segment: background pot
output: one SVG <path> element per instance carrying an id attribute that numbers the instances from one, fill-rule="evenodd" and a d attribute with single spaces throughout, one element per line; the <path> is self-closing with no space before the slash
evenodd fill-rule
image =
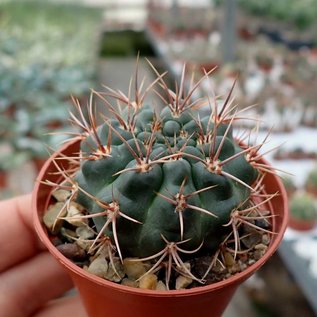
<path id="1" fill-rule="evenodd" d="M 6 188 L 7 184 L 8 173 L 5 171 L 0 170 L 0 189 L 2 189 Z"/>
<path id="2" fill-rule="evenodd" d="M 179 317 L 206 316 L 219 317 L 225 309 L 238 286 L 249 277 L 267 261 L 276 250 L 281 241 L 288 222 L 287 215 L 288 211 L 286 194 L 280 179 L 269 173 L 265 178 L 266 189 L 268 194 L 279 192 L 267 205 L 274 215 L 273 220 L 273 231 L 278 233 L 273 235 L 271 243 L 266 253 L 262 258 L 242 272 L 235 275 L 227 280 L 208 285 L 185 290 L 158 291 L 144 290 L 116 284 L 105 280 L 91 274 L 78 267 L 65 257 L 54 247 L 42 222 L 42 217 L 45 212 L 50 201 L 50 193 L 52 188 L 40 182 L 45 180 L 58 181 L 59 176 L 55 173 L 57 169 L 52 160 L 61 155 L 56 152 L 43 166 L 33 193 L 33 204 L 35 227 L 39 237 L 54 257 L 61 263 L 71 276 L 80 294 L 89 316 L 94 317 L 108 316 L 123 317 L 149 317 Z M 61 149 L 62 155 L 72 156 L 79 151 L 79 142 L 72 142 Z M 64 159 L 60 159 L 56 161 L 66 169 L 68 162 Z"/>
<path id="3" fill-rule="evenodd" d="M 300 231 L 307 231 L 311 230 L 316 226 L 317 222 L 316 220 L 306 220 L 294 218 L 295 217 L 290 216 L 289 219 L 289 224 L 288 222 L 289 227 L 295 230 Z"/>

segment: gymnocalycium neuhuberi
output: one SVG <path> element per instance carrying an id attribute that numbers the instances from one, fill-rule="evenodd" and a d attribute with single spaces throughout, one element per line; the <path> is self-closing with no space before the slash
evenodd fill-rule
<path id="1" fill-rule="evenodd" d="M 250 143 L 250 133 L 246 133 L 241 140 L 233 135 L 233 126 L 242 116 L 244 109 L 239 110 L 232 97 L 233 86 L 228 95 L 223 97 L 212 95 L 195 99 L 194 94 L 199 86 L 211 74 L 206 72 L 198 82 L 185 85 L 186 69 L 184 65 L 179 85 L 175 84 L 174 92 L 169 88 L 162 74 L 152 67 L 156 75 L 155 81 L 145 87 L 144 80 L 140 82 L 137 69 L 130 86 L 128 96 L 107 86 L 104 92 L 93 92 L 85 110 L 75 99 L 76 114 L 71 113 L 71 121 L 81 130 L 72 137 L 80 142 L 80 150 L 77 155 L 68 158 L 70 167 L 65 169 L 54 163 L 63 179 L 58 183 L 45 181 L 59 190 L 65 190 L 69 193 L 56 219 L 70 220 L 68 210 L 73 202 L 81 206 L 81 213 L 71 217 L 89 223 L 95 233 L 90 242 L 88 252 L 92 254 L 105 249 L 112 264 L 114 257 L 121 259 L 130 258 L 134 261 L 144 261 L 152 263 L 145 274 L 153 273 L 164 267 L 166 274 L 167 289 L 174 270 L 202 283 L 206 275 L 223 255 L 224 251 L 234 257 L 248 251 L 241 243 L 253 231 L 271 234 L 270 220 L 273 216 L 266 209 L 272 195 L 266 195 L 263 180 L 266 173 L 276 173 L 274 169 L 263 161 L 259 152 L 266 140 L 257 145 Z M 185 262 L 190 258 L 211 254 L 211 261 L 204 276 L 195 276 Z M 160 108 L 145 103 L 145 96 L 154 91 L 160 98 L 164 106 Z M 94 98 L 99 98 L 107 108 L 103 115 L 95 112 Z M 97 117 L 102 119 L 101 124 L 97 124 Z"/>

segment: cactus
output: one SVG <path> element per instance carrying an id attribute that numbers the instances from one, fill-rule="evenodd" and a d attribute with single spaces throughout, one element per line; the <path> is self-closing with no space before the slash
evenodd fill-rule
<path id="1" fill-rule="evenodd" d="M 313 196 L 305 192 L 303 193 L 299 193 L 293 196 L 290 200 L 290 214 L 292 218 L 303 220 L 310 220 L 315 221 L 317 218 L 317 212 L 316 203 Z"/>
<path id="2" fill-rule="evenodd" d="M 97 233 L 90 249 L 106 246 L 111 254 L 114 249 L 120 258 L 132 257 L 141 260 L 155 260 L 150 272 L 154 271 L 167 259 L 169 276 L 171 269 L 175 267 L 192 276 L 184 262 L 188 257 L 203 254 L 214 254 L 230 240 L 234 240 L 234 256 L 240 251 L 241 225 L 249 226 L 258 231 L 270 231 L 262 228 L 256 221 L 261 220 L 269 221 L 270 216 L 263 211 L 263 206 L 272 196 L 261 196 L 261 203 L 258 198 L 263 187 L 262 181 L 264 173 L 276 173 L 271 167 L 260 160 L 259 151 L 262 145 L 250 145 L 237 140 L 233 135 L 233 123 L 240 118 L 240 113 L 232 103 L 232 88 L 227 97 L 220 101 L 216 97 L 211 103 L 210 98 L 201 98 L 194 100 L 193 95 L 198 86 L 211 72 L 189 88 L 187 94 L 185 87 L 185 65 L 180 83 L 175 92 L 169 89 L 163 78 L 165 74 L 160 74 L 153 68 L 157 76 L 156 80 L 144 89 L 142 82 L 139 86 L 137 70 L 134 80 L 136 90 L 131 98 L 131 86 L 129 96 L 125 96 L 122 92 L 107 88 L 106 92 L 93 92 L 87 111 L 86 119 L 78 102 L 74 104 L 79 115 L 71 114 L 72 121 L 83 130 L 75 136 L 81 143 L 79 156 L 68 160 L 78 162 L 69 170 L 64 170 L 56 164 L 59 171 L 65 178 L 60 184 L 50 184 L 60 188 L 68 189 L 71 193 L 64 208 L 68 208 L 69 203 L 75 201 L 85 208 L 87 214 L 80 217 L 92 221 Z M 158 93 L 165 105 L 160 111 L 144 103 L 145 97 L 155 86 L 159 85 L 164 92 Z M 104 117 L 102 125 L 97 125 L 93 104 L 93 96 L 99 97 L 106 106 L 110 116 Z M 207 114 L 200 114 L 199 108 L 208 108 Z"/>

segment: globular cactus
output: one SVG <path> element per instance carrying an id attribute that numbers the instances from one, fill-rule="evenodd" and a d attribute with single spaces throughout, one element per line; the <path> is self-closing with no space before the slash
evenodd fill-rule
<path id="1" fill-rule="evenodd" d="M 296 219 L 312 221 L 316 221 L 317 219 L 317 211 L 316 204 L 315 200 L 313 196 L 305 192 L 303 193 L 298 193 L 291 198 L 290 201 L 290 216 Z"/>
<path id="2" fill-rule="evenodd" d="M 241 144 L 233 135 L 233 124 L 239 117 L 239 112 L 232 106 L 231 93 L 222 101 L 203 99 L 193 100 L 193 94 L 200 81 L 186 92 L 184 81 L 185 71 L 184 67 L 181 82 L 175 93 L 170 90 L 160 74 L 156 73 L 158 77 L 150 86 L 142 91 L 142 84 L 138 87 L 136 75 L 136 87 L 133 99 L 109 88 L 105 93 L 93 92 L 102 99 L 111 115 L 104 118 L 103 123 L 97 126 L 91 99 L 88 109 L 88 119 L 84 116 L 79 104 L 76 105 L 81 116 L 72 115 L 72 120 L 84 130 L 76 137 L 81 140 L 80 167 L 74 174 L 60 170 L 65 176 L 65 184 L 71 184 L 72 194 L 70 200 L 76 199 L 87 211 L 86 218 L 91 218 L 98 232 L 94 245 L 106 240 L 115 249 L 120 258 L 133 257 L 144 259 L 156 259 L 155 268 L 166 258 L 187 271 L 182 259 L 191 253 L 204 254 L 212 254 L 228 239 L 234 239 L 236 250 L 239 245 L 239 226 L 244 222 L 257 229 L 256 219 L 268 217 L 256 213 L 258 206 L 254 199 L 262 183 L 254 184 L 264 172 L 272 172 L 271 167 L 258 162 L 260 145 Z M 158 84 L 164 89 L 159 95 L 165 105 L 160 111 L 144 103 L 145 96 Z M 199 109 L 203 106 L 211 110 L 206 114 L 201 114 Z"/>

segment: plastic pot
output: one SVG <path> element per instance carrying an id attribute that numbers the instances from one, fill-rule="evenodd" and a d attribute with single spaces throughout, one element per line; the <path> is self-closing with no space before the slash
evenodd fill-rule
<path id="1" fill-rule="evenodd" d="M 5 171 L 0 170 L 0 189 L 3 189 L 7 187 L 7 183 L 8 173 Z"/>
<path id="2" fill-rule="evenodd" d="M 295 230 L 300 231 L 308 231 L 314 229 L 315 225 L 316 227 L 317 221 L 314 219 L 309 220 L 307 219 L 300 219 L 290 216 L 289 219 L 289 224 L 288 222 L 289 227 Z"/>
<path id="3" fill-rule="evenodd" d="M 276 250 L 281 241 L 288 222 L 288 210 L 286 193 L 281 182 L 276 176 L 269 174 L 265 177 L 266 190 L 268 194 L 279 192 L 267 205 L 273 215 L 273 231 L 277 233 L 272 236 L 271 243 L 266 253 L 262 258 L 242 272 L 231 277 L 226 280 L 209 285 L 183 290 L 158 291 L 144 290 L 116 284 L 93 275 L 80 268 L 62 255 L 54 246 L 42 222 L 42 218 L 50 201 L 50 193 L 52 188 L 40 182 L 45 180 L 58 181 L 58 175 L 51 172 L 56 172 L 56 167 L 52 161 L 61 154 L 71 156 L 79 151 L 79 142 L 72 142 L 62 148 L 60 152 L 55 153 L 44 165 L 39 175 L 33 194 L 33 205 L 35 228 L 41 240 L 51 253 L 61 264 L 67 270 L 79 292 L 89 316 L 94 317 L 108 316 L 123 317 L 162 317 L 179 317 L 208 316 L 217 317 L 221 316 L 238 286 L 248 278 L 266 262 Z M 69 163 L 64 159 L 60 159 L 55 162 L 66 168 Z"/>

